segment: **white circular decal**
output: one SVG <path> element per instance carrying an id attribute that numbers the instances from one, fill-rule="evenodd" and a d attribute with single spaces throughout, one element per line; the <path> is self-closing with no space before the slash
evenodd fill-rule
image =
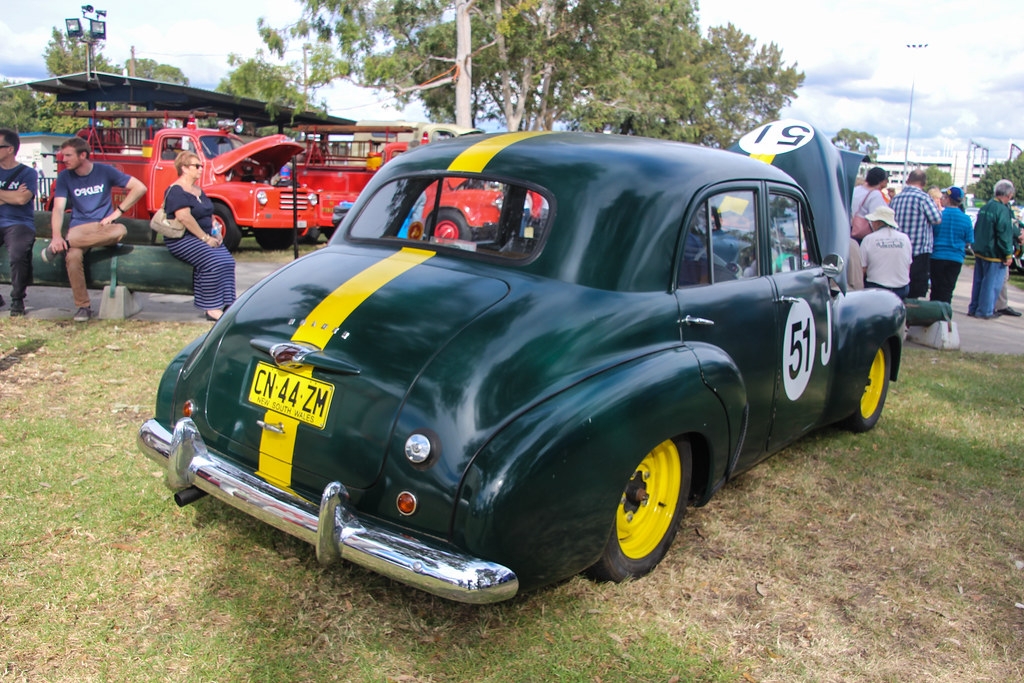
<path id="1" fill-rule="evenodd" d="M 783 343 L 782 368 L 785 392 L 790 400 L 795 401 L 802 395 L 808 383 L 814 364 L 816 349 L 816 332 L 812 310 L 806 300 L 798 299 L 792 303 L 786 323 Z"/>
<path id="2" fill-rule="evenodd" d="M 743 136 L 738 143 L 740 148 L 745 152 L 751 155 L 766 155 L 773 156 L 793 151 L 810 142 L 814 135 L 814 130 L 808 123 L 795 119 L 785 119 L 765 124 Z"/>

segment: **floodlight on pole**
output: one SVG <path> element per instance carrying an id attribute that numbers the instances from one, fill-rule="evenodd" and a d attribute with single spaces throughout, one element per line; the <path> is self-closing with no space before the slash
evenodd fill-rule
<path id="1" fill-rule="evenodd" d="M 903 177 L 902 179 L 903 185 L 906 185 L 909 154 L 909 148 L 911 128 L 911 124 L 916 76 L 916 69 L 912 69 L 912 86 L 910 95 L 906 139 L 905 155 L 903 169 Z M 928 48 L 928 44 L 907 44 L 906 47 L 913 50 Z"/>
<path id="2" fill-rule="evenodd" d="M 69 39 L 80 40 L 86 44 L 86 71 L 87 79 L 92 80 L 94 57 L 93 52 L 95 44 L 106 40 L 106 22 L 107 10 L 96 9 L 91 5 L 81 5 L 82 19 L 66 18 L 66 32 Z M 83 21 L 89 21 L 88 31 L 84 30 Z"/>

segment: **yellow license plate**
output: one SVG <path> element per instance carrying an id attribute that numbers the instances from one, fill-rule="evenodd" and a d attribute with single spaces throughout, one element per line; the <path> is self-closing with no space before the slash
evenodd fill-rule
<path id="1" fill-rule="evenodd" d="M 322 429 L 325 425 L 334 391 L 334 385 L 286 371 L 264 362 L 259 362 L 255 370 L 247 399 L 252 403 Z"/>

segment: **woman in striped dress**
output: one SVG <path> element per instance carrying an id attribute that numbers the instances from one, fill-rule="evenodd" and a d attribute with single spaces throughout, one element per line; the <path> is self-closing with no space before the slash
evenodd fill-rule
<path id="1" fill-rule="evenodd" d="M 174 163 L 179 178 L 167 189 L 164 200 L 165 213 L 183 224 L 186 230 L 181 238 L 165 238 L 165 245 L 175 257 L 193 266 L 194 305 L 205 312 L 206 318 L 213 321 L 218 320 L 225 309 L 233 303 L 236 297 L 235 262 L 229 251 L 222 245 L 223 235 L 213 235 L 213 204 L 198 185 L 202 172 L 202 162 L 194 152 L 184 151 L 177 156 Z"/>

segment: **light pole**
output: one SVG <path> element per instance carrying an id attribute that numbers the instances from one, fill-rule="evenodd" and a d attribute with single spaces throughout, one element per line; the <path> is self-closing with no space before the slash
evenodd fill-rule
<path id="1" fill-rule="evenodd" d="M 81 5 L 82 15 L 82 20 L 75 18 L 66 18 L 66 32 L 69 39 L 79 39 L 87 45 L 86 59 L 86 70 L 87 80 L 92 80 L 94 72 L 94 62 L 93 45 L 106 40 L 106 10 L 97 10 L 91 5 Z M 83 20 L 87 20 L 89 24 L 87 31 L 83 25 Z"/>
<path id="2" fill-rule="evenodd" d="M 902 182 L 904 186 L 906 185 L 909 154 L 909 148 L 911 128 L 911 122 L 913 107 L 913 101 L 916 77 L 916 68 L 912 68 L 912 86 L 910 96 L 910 100 L 908 116 L 905 153 Z M 929 44 L 907 44 L 906 47 L 912 50 L 927 48 Z"/>

